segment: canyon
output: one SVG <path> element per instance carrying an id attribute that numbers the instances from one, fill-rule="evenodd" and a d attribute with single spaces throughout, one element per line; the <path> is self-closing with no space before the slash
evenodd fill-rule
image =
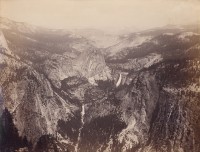
<path id="1" fill-rule="evenodd" d="M 0 115 L 0 151 L 5 152 L 23 151 L 38 152 L 50 151 L 55 152 L 189 152 L 199 152 L 200 148 L 200 78 L 200 34 L 198 26 L 185 26 L 181 27 L 173 26 L 168 26 L 117 36 L 109 40 L 110 35 L 104 35 L 104 39 L 108 38 L 106 45 L 102 48 L 103 42 L 99 44 L 87 36 L 88 29 L 84 32 L 61 30 L 53 30 L 13 21 L 5 18 L 0 18 Z M 91 32 L 95 37 L 95 31 Z"/>

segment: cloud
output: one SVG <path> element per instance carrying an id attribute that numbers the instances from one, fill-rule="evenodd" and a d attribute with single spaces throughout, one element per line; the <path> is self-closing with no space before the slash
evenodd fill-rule
<path id="1" fill-rule="evenodd" d="M 195 0 L 131 0 L 55 0 L 1 0 L 1 7 L 0 14 L 9 18 L 19 21 L 23 21 L 38 25 L 45 26 L 52 28 L 80 27 L 123 27 L 130 26 L 142 28 L 148 28 L 156 26 L 161 26 L 167 24 L 186 24 L 194 22 L 200 19 L 198 15 L 197 15 L 200 11 L 200 5 L 199 1 Z"/>

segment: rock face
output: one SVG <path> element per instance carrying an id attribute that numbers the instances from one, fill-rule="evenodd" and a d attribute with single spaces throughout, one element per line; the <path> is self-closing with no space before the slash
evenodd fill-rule
<path id="1" fill-rule="evenodd" d="M 199 68 L 200 36 L 196 28 L 163 28 L 131 34 L 125 37 L 121 43 L 105 48 L 95 48 L 89 38 L 80 36 L 72 32 L 49 30 L 28 25 L 24 23 L 19 23 L 6 19 L 1 19 L 0 46 L 0 151 L 30 151 L 41 152 L 45 151 L 76 152 L 168 152 L 198 152 L 200 148 L 200 125 L 199 118 L 200 109 Z"/>
<path id="2" fill-rule="evenodd" d="M 90 50 L 82 53 L 75 62 L 75 69 L 81 73 L 82 75 L 83 76 L 89 79 L 89 82 L 93 83 L 91 84 L 96 84 L 96 82 L 94 81 L 101 80 L 105 81 L 111 79 L 111 71 L 106 64 L 105 61 L 104 57 L 101 52 L 98 51 L 100 50 Z"/>

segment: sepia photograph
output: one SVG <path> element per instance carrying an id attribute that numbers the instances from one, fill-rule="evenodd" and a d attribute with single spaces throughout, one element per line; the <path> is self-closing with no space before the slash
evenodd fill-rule
<path id="1" fill-rule="evenodd" d="M 0 152 L 200 152 L 200 0 L 0 0 Z"/>

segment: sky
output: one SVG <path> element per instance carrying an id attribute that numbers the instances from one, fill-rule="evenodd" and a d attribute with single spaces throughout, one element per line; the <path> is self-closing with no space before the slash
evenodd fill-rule
<path id="1" fill-rule="evenodd" d="M 174 24 L 178 25 L 183 24 L 200 23 L 200 0 L 0 0 L 0 16 L 15 20 L 16 21 L 28 22 L 28 23 L 45 27 L 58 29 L 63 28 L 107 28 L 122 28 L 131 27 L 139 29 L 144 29 L 163 26 L 169 24 Z"/>

